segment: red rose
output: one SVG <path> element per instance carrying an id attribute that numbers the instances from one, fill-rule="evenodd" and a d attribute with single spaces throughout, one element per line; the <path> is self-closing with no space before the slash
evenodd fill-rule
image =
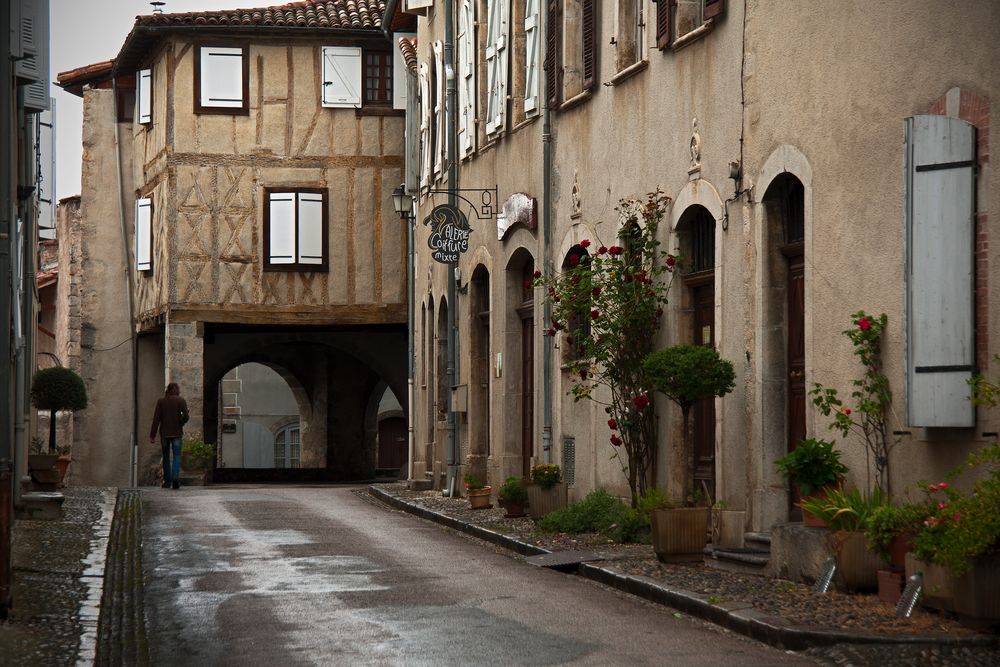
<path id="1" fill-rule="evenodd" d="M 547 289 L 548 294 L 552 295 L 555 291 L 553 287 L 549 286 Z"/>
<path id="2" fill-rule="evenodd" d="M 608 249 L 609 254 L 614 255 L 619 255 L 623 252 L 623 248 L 619 246 L 613 246 Z"/>
<path id="3" fill-rule="evenodd" d="M 603 288 L 599 287 L 594 287 L 592 290 L 592 295 L 596 297 L 597 296 L 599 296 Z"/>
<path id="4" fill-rule="evenodd" d="M 582 380 L 586 380 L 586 379 L 588 375 L 588 371 L 586 369 L 582 369 L 579 371 L 579 375 Z"/>
<path id="5" fill-rule="evenodd" d="M 617 427 L 616 420 L 612 418 L 607 421 L 608 425 L 611 430 L 616 430 Z"/>
<path id="6" fill-rule="evenodd" d="M 602 245 L 598 248 L 597 253 L 599 256 L 608 252 L 608 248 L 607 247 Z"/>
<path id="7" fill-rule="evenodd" d="M 671 267 L 675 266 L 676 262 L 676 258 L 672 255 L 669 255 L 666 260 L 666 266 Z"/>
<path id="8" fill-rule="evenodd" d="M 580 260 L 579 255 L 571 254 L 568 260 L 570 267 L 577 267 Z"/>
<path id="9" fill-rule="evenodd" d="M 852 412 L 850 408 L 848 407 L 844 407 L 841 411 L 845 416 L 849 416 Z"/>
<path id="10" fill-rule="evenodd" d="M 572 285 L 574 285 L 574 286 L 579 284 L 581 279 L 579 275 L 574 275 L 571 280 Z"/>
<path id="11" fill-rule="evenodd" d="M 561 299 L 558 295 L 554 295 L 553 298 L 554 302 L 558 303 Z"/>
<path id="12" fill-rule="evenodd" d="M 871 321 L 866 317 L 860 317 L 856 322 L 857 326 L 863 331 L 868 331 L 871 327 Z"/>
<path id="13" fill-rule="evenodd" d="M 586 239 L 584 239 L 579 244 L 581 248 L 586 248 L 590 246 L 591 244 L 590 240 Z"/>
<path id="14" fill-rule="evenodd" d="M 550 327 L 546 332 L 548 336 L 553 337 L 557 334 L 555 329 Z"/>
<path id="15" fill-rule="evenodd" d="M 621 446 L 622 442 L 622 441 L 618 436 L 613 434 L 610 438 L 610 441 L 612 445 L 616 447 Z"/>
<path id="16" fill-rule="evenodd" d="M 599 310 L 595 309 L 593 310 L 592 310 L 590 314 L 592 319 L 598 319 L 600 315 L 600 314 Z"/>
<path id="17" fill-rule="evenodd" d="M 636 409 L 640 410 L 644 410 L 649 404 L 649 399 L 647 393 L 642 393 L 633 398 L 632 402 Z"/>
<path id="18" fill-rule="evenodd" d="M 557 321 L 553 321 L 552 324 L 552 328 L 556 330 L 562 329 L 561 328 L 561 324 Z"/>
<path id="19" fill-rule="evenodd" d="M 533 273 L 533 277 L 537 279 L 540 278 L 541 278 L 542 274 L 540 270 L 535 270 Z"/>
<path id="20" fill-rule="evenodd" d="M 528 290 L 531 286 L 531 281 L 527 279 L 526 278 L 523 282 L 523 288 Z"/>
<path id="21" fill-rule="evenodd" d="M 646 293 L 648 297 L 654 297 L 655 295 L 655 291 L 651 289 L 648 289 Z"/>
<path id="22" fill-rule="evenodd" d="M 571 345 L 573 342 L 573 338 L 570 336 L 566 336 L 565 339 L 566 343 Z"/>
<path id="23" fill-rule="evenodd" d="M 937 485 L 939 489 L 944 489 L 948 488 L 949 484 L 945 482 L 941 482 Z"/>

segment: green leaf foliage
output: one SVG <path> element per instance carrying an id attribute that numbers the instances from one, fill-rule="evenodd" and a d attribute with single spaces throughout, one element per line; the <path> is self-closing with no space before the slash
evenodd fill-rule
<path id="1" fill-rule="evenodd" d="M 654 389 L 662 393 L 681 407 L 689 407 L 702 400 L 724 396 L 734 389 L 735 373 L 732 363 L 722 358 L 714 348 L 700 345 L 681 344 L 655 351 L 648 355 L 643 363 L 643 367 Z"/>
<path id="2" fill-rule="evenodd" d="M 589 494 L 582 500 L 545 515 L 538 523 L 539 529 L 548 532 L 583 533 L 599 533 L 616 542 L 628 542 L 643 541 L 648 534 L 648 514 L 644 524 L 640 512 L 611 496 L 604 489 L 597 489 Z"/>
<path id="3" fill-rule="evenodd" d="M 502 503 L 517 503 L 522 504 L 527 503 L 528 499 L 527 489 L 525 488 L 523 479 L 515 476 L 509 476 L 505 481 L 498 491 L 498 502 Z"/>
<path id="4" fill-rule="evenodd" d="M 58 411 L 67 410 L 75 411 L 87 408 L 87 395 L 84 383 L 78 374 L 68 368 L 54 367 L 40 370 L 34 374 L 31 390 L 31 402 L 37 409 Z"/>
<path id="5" fill-rule="evenodd" d="M 831 530 L 857 531 L 867 529 L 871 515 L 877 509 L 887 504 L 887 497 L 876 487 L 872 493 L 866 496 L 857 489 L 847 492 L 840 489 L 833 489 L 824 494 L 805 499 L 800 504 L 802 509 L 824 520 Z"/>
<path id="6" fill-rule="evenodd" d="M 820 439 L 806 438 L 790 453 L 775 462 L 781 472 L 789 480 L 797 484 L 802 495 L 810 495 L 823 486 L 835 483 L 848 472 L 848 468 L 840 462 L 841 452 L 834 449 L 834 442 Z"/>

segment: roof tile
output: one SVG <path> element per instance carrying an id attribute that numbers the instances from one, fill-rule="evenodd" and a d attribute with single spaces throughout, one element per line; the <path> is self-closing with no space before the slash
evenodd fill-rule
<path id="1" fill-rule="evenodd" d="M 354 29 L 379 29 L 386 4 L 385 0 L 331 0 L 321 1 L 307 0 L 283 5 L 259 8 L 198 12 L 168 13 L 137 16 L 136 25 L 146 26 L 225 25 L 248 26 L 253 25 L 287 27 L 312 27 Z"/>

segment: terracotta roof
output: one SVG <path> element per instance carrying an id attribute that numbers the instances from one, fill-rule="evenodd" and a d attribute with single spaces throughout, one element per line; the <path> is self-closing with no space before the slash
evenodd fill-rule
<path id="1" fill-rule="evenodd" d="M 416 38 L 408 39 L 404 37 L 400 37 L 397 41 L 398 47 L 401 53 L 404 62 L 407 68 L 412 74 L 417 75 L 418 63 L 416 48 Z"/>
<path id="2" fill-rule="evenodd" d="M 385 11 L 385 0 L 329 0 L 320 2 L 308 0 L 284 5 L 263 8 L 143 15 L 136 18 L 135 26 L 242 26 L 309 27 L 353 29 L 380 29 L 382 17 Z"/>
<path id="3" fill-rule="evenodd" d="M 57 268 L 46 271 L 39 272 L 36 277 L 36 284 L 38 289 L 46 287 L 58 281 L 58 268 Z"/>
<path id="4" fill-rule="evenodd" d="M 104 78 L 111 73 L 114 65 L 114 60 L 107 60 L 76 68 L 68 71 L 62 72 L 57 75 L 57 84 L 69 92 L 78 95 L 82 95 L 82 85 L 98 79 Z"/>

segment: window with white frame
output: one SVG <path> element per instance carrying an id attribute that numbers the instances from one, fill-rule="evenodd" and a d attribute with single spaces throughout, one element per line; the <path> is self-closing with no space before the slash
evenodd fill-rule
<path id="1" fill-rule="evenodd" d="M 150 124 L 152 120 L 152 69 L 143 69 L 136 73 L 135 111 L 133 116 L 134 122 L 141 124 Z"/>
<path id="2" fill-rule="evenodd" d="M 446 136 L 445 91 L 445 77 L 443 51 L 443 43 L 439 40 L 433 43 L 433 49 L 435 61 L 435 89 L 433 131 L 434 135 L 434 172 L 437 178 L 441 177 L 446 159 Z"/>
<path id="3" fill-rule="evenodd" d="M 283 427 L 275 436 L 274 447 L 274 468 L 300 468 L 300 428 L 298 424 Z"/>
<path id="4" fill-rule="evenodd" d="M 645 58 L 644 31 L 645 26 L 644 7 L 644 0 L 618 0 L 616 19 L 615 41 L 616 55 L 616 69 L 620 72 L 640 62 Z"/>
<path id="5" fill-rule="evenodd" d="M 458 23 L 458 104 L 459 108 L 458 123 L 458 158 L 465 158 L 473 153 L 476 143 L 476 80 L 475 73 L 476 61 L 475 4 L 474 0 L 462 0 L 459 10 Z"/>
<path id="6" fill-rule="evenodd" d="M 249 65 L 248 48 L 241 46 L 200 46 L 195 49 L 195 113 L 208 113 L 249 114 L 248 96 Z"/>
<path id="7" fill-rule="evenodd" d="M 433 162 L 433 149 L 431 141 L 431 92 L 430 69 L 426 63 L 421 63 L 419 71 L 420 87 L 420 150 L 421 154 L 420 165 L 420 183 L 422 188 L 429 188 L 431 183 Z"/>
<path id="8" fill-rule="evenodd" d="M 721 18 L 725 11 L 725 0 L 655 0 L 657 4 L 656 11 L 656 26 L 657 46 L 661 49 L 671 47 L 678 48 L 696 38 L 712 26 L 713 22 Z"/>
<path id="9" fill-rule="evenodd" d="M 524 4 L 524 14 L 523 23 L 525 51 L 524 58 L 524 98 L 523 107 L 526 115 L 537 113 L 540 108 L 541 50 L 542 46 L 540 8 L 541 0 L 522 0 Z"/>
<path id="10" fill-rule="evenodd" d="M 264 269 L 275 271 L 326 271 L 328 267 L 328 203 L 326 189 L 306 188 L 266 188 L 264 200 Z"/>
<path id="11" fill-rule="evenodd" d="M 509 25 L 509 0 L 487 0 L 487 32 L 485 52 L 486 70 L 486 135 L 492 136 L 502 131 L 505 127 L 506 113 Z"/>
<path id="12" fill-rule="evenodd" d="M 151 198 L 137 198 L 135 205 L 135 265 L 137 271 L 152 271 L 153 267 L 152 254 L 152 246 L 153 240 L 152 236 L 153 208 Z"/>

